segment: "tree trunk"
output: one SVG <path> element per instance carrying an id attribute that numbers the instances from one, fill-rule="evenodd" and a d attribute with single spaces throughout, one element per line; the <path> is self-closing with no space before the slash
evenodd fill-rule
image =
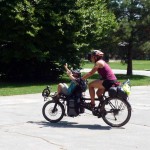
<path id="1" fill-rule="evenodd" d="M 129 44 L 127 48 L 128 48 L 127 53 L 127 75 L 132 75 L 132 45 L 130 41 Z"/>

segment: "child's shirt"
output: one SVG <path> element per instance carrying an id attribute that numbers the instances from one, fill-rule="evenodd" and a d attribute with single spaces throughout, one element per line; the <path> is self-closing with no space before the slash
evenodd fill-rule
<path id="1" fill-rule="evenodd" d="M 70 85 L 68 89 L 68 95 L 72 94 L 72 93 L 74 90 L 77 84 L 75 80 L 72 80 L 70 83 Z"/>

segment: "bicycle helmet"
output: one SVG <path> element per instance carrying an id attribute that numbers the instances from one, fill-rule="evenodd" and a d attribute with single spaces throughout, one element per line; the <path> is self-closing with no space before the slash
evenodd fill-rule
<path id="1" fill-rule="evenodd" d="M 81 73 L 79 69 L 76 69 L 71 71 L 72 73 L 73 74 L 79 75 L 78 76 L 79 79 L 81 77 Z"/>
<path id="2" fill-rule="evenodd" d="M 103 56 L 105 54 L 99 50 L 93 50 L 92 53 L 92 55 L 97 56 Z"/>
<path id="3" fill-rule="evenodd" d="M 99 50 L 94 50 L 89 53 L 88 54 L 88 60 L 91 61 L 91 57 L 93 56 L 97 56 L 98 58 L 102 58 L 104 54 L 104 53 Z"/>

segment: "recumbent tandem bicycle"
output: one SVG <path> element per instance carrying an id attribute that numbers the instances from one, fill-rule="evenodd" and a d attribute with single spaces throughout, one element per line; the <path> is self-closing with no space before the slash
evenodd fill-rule
<path id="1" fill-rule="evenodd" d="M 91 110 L 93 115 L 99 117 L 97 118 L 102 118 L 105 123 L 112 127 L 119 127 L 123 126 L 129 122 L 131 115 L 131 106 L 128 100 L 129 100 L 128 93 L 129 95 L 130 89 L 130 81 L 129 79 L 126 81 L 118 86 L 112 86 L 109 90 L 104 93 L 101 99 L 95 98 L 95 100 L 97 105 Z M 85 111 L 85 109 L 90 109 L 86 107 L 85 103 L 91 99 L 86 97 L 85 97 L 82 90 L 81 89 L 80 82 L 79 84 L 72 94 L 68 96 L 61 94 L 59 99 L 58 100 L 54 100 L 55 93 L 51 95 L 51 91 L 49 86 L 48 86 L 43 90 L 42 95 L 44 97 L 44 101 L 46 101 L 43 106 L 42 111 L 44 118 L 48 121 L 52 123 L 56 123 L 60 121 L 64 116 L 75 117 L 76 117 L 80 114 L 83 114 Z M 105 93 L 109 92 L 108 93 L 108 94 Z M 83 80 L 82 83 L 83 85 Z"/>

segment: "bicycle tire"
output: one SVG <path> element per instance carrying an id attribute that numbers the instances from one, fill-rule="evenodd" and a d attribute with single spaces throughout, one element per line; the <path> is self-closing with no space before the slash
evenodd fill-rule
<path id="1" fill-rule="evenodd" d="M 42 96 L 44 97 L 48 97 L 50 94 L 50 89 L 47 88 L 42 91 Z"/>
<path id="2" fill-rule="evenodd" d="M 48 101 L 43 105 L 42 112 L 42 113 L 45 119 L 50 122 L 52 123 L 56 123 L 60 121 L 63 117 L 65 114 L 65 110 L 63 104 L 61 102 L 57 102 L 57 105 L 55 101 Z M 56 111 L 53 112 L 54 107 L 56 104 Z M 61 111 L 60 115 L 58 115 L 58 111 L 59 109 Z M 55 118 L 54 118 L 57 114 L 58 116 L 58 119 L 57 117 Z"/>
<path id="3" fill-rule="evenodd" d="M 109 99 L 105 100 L 102 106 L 102 118 L 105 123 L 112 127 L 120 127 L 125 125 L 126 124 L 127 124 L 131 117 L 131 107 L 130 103 L 126 100 L 119 98 L 107 98 Z M 124 119 L 119 116 L 120 114 L 121 116 L 126 109 L 126 113 L 124 116 L 123 115 Z M 119 119 L 122 119 L 120 122 Z"/>

